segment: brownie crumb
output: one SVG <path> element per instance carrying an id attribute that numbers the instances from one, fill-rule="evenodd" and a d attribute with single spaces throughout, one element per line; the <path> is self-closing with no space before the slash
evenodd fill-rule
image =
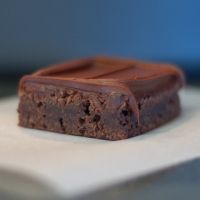
<path id="1" fill-rule="evenodd" d="M 89 111 L 90 103 L 88 99 L 85 103 L 84 101 L 83 104 L 84 111 L 86 115 L 90 115 L 90 109 Z"/>
<path id="2" fill-rule="evenodd" d="M 95 115 L 93 118 L 93 122 L 97 122 L 100 121 L 101 118 L 100 115 L 96 114 Z"/>
<path id="3" fill-rule="evenodd" d="M 65 130 L 65 128 L 63 124 L 63 118 L 59 118 L 59 122 L 61 127 L 64 132 Z"/>
<path id="4" fill-rule="evenodd" d="M 79 118 L 79 122 L 81 125 L 85 123 L 85 119 L 83 118 Z"/>
<path id="5" fill-rule="evenodd" d="M 127 111 L 129 110 L 122 110 L 122 114 L 125 116 L 127 116 L 129 112 Z"/>
<path id="6" fill-rule="evenodd" d="M 43 105 L 42 102 L 39 102 L 37 105 L 39 108 Z"/>

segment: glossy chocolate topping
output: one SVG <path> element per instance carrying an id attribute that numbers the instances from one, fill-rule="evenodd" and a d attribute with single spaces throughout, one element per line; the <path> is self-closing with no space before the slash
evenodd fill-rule
<path id="1" fill-rule="evenodd" d="M 23 93 L 23 87 L 24 83 L 29 82 L 34 82 L 38 83 L 62 86 L 67 86 L 88 91 L 109 93 L 113 92 L 117 92 L 124 93 L 129 96 L 130 100 L 130 104 L 133 110 L 138 117 L 139 113 L 137 103 L 137 98 L 144 96 L 148 93 L 152 94 L 161 91 L 165 90 L 176 91 L 183 86 L 184 82 L 184 76 L 181 70 L 169 64 L 149 63 L 144 62 L 125 59 L 114 58 L 104 57 L 93 57 L 95 58 L 82 59 L 68 62 L 51 66 L 40 70 L 31 75 L 26 76 L 22 78 L 20 85 L 20 93 Z"/>
<path id="2" fill-rule="evenodd" d="M 97 57 L 89 59 L 82 59 L 51 66 L 38 71 L 32 75 L 43 76 L 50 76 L 58 78 L 62 78 L 69 79 L 67 78 L 86 79 L 105 79 L 128 80 L 142 80 L 149 79 L 166 75 L 175 75 L 182 76 L 182 72 L 178 69 L 171 65 L 167 64 L 152 63 L 148 63 L 137 61 L 130 60 L 126 59 L 118 59 L 103 57 Z"/>

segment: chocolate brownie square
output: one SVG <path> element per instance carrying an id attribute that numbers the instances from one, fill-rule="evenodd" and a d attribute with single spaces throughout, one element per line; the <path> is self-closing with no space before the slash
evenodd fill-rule
<path id="1" fill-rule="evenodd" d="M 119 140 L 129 138 L 144 133 L 161 125 L 175 118 L 180 112 L 180 103 L 178 95 L 178 91 L 184 84 L 184 76 L 181 70 L 174 66 L 168 64 L 150 63 L 139 61 L 125 59 L 105 57 L 94 57 L 65 62 L 44 68 L 30 75 L 26 75 L 20 80 L 19 93 L 20 100 L 18 109 L 19 115 L 19 125 L 25 127 L 50 131 L 73 135 L 83 136 L 102 139 L 113 140 Z"/>

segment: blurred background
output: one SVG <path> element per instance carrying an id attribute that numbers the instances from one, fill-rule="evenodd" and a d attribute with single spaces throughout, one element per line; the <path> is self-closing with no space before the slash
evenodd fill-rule
<path id="1" fill-rule="evenodd" d="M 41 1 L 37 0 L 0 0 L 0 65 L 1 95 L 10 94 L 16 91 L 17 81 L 24 74 L 29 73 L 45 65 L 63 61 L 69 59 L 100 54 L 156 61 L 162 61 L 174 63 L 180 65 L 186 73 L 189 84 L 195 84 L 199 82 L 200 72 L 200 0 L 145 0 L 95 0 L 45 0 Z"/>

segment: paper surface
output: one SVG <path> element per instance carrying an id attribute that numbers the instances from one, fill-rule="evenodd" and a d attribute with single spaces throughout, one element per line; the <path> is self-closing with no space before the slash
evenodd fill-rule
<path id="1" fill-rule="evenodd" d="M 5 99 L 0 101 L 0 175 L 2 170 L 24 174 L 47 185 L 57 193 L 63 196 L 70 196 L 79 195 L 86 192 L 89 192 L 97 188 L 128 179 L 132 178 L 190 159 L 200 156 L 200 91 L 192 89 L 187 89 L 181 93 L 182 113 L 180 117 L 169 123 L 146 134 L 129 139 L 114 142 L 60 134 L 23 128 L 17 126 L 17 110 L 18 98 Z M 0 178 L 0 188 L 3 181 Z"/>

